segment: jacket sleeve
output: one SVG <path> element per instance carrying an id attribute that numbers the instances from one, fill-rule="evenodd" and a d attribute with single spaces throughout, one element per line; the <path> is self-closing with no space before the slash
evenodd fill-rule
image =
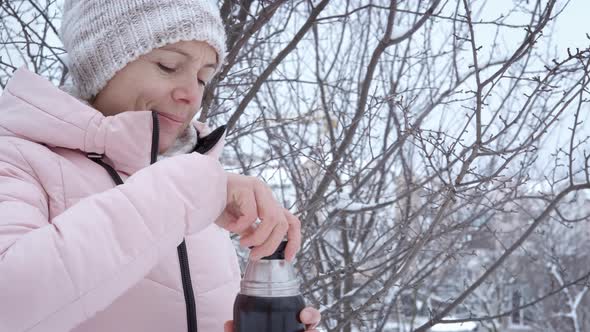
<path id="1" fill-rule="evenodd" d="M 15 165 L 14 160 L 8 161 L 0 156 L 0 331 L 68 331 L 106 307 L 145 276 L 157 263 L 161 257 L 179 244 L 185 234 L 199 231 L 212 223 L 224 207 L 226 180 L 225 173 L 218 161 L 211 157 L 192 154 L 161 161 L 134 174 L 124 184 L 101 193 L 87 197 L 49 221 L 47 195 L 32 169 L 25 167 L 25 162 Z M 195 181 L 195 185 L 204 188 L 218 188 L 205 195 L 196 196 L 183 181 Z M 16 147 L 10 153 L 19 154 Z"/>

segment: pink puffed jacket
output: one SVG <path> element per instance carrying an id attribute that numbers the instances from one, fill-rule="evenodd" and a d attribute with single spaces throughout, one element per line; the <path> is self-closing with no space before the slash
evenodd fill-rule
<path id="1" fill-rule="evenodd" d="M 177 246 L 185 239 L 195 301 L 199 332 L 221 332 L 225 321 L 231 319 L 233 302 L 239 287 L 240 273 L 236 253 L 227 231 L 213 223 L 225 206 L 227 177 L 217 159 L 223 144 L 223 138 L 203 155 L 195 153 L 169 158 L 150 166 L 153 125 L 150 111 L 127 112 L 107 117 L 52 85 L 49 81 L 25 69 L 19 69 L 8 83 L 0 99 L 0 332 L 39 331 L 70 331 L 187 332 L 187 312 Z M 104 155 L 103 160 L 116 170 L 125 183 L 117 186 L 104 168 L 87 157 L 89 153 Z M 187 187 L 199 194 L 187 203 Z M 207 134 L 201 124 L 194 124 L 201 135 Z M 188 163 L 195 166 L 191 169 L 181 168 Z"/>

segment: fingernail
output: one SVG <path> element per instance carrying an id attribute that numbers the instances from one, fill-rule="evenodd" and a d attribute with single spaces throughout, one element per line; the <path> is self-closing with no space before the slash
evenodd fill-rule
<path id="1" fill-rule="evenodd" d="M 304 321 L 307 321 L 311 319 L 312 318 L 312 314 L 308 311 L 306 311 L 304 310 L 301 315 L 301 319 Z"/>

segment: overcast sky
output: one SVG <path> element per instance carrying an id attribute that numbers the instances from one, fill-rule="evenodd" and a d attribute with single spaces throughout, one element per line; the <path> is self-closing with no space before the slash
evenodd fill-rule
<path id="1" fill-rule="evenodd" d="M 558 51 L 565 55 L 566 47 L 575 48 L 586 48 L 590 46 L 590 39 L 586 38 L 586 33 L 590 34 L 590 0 L 570 0 L 565 9 L 553 24 L 554 29 L 553 31 L 554 37 L 553 42 L 556 46 Z M 496 13 L 500 13 L 507 8 L 513 7 L 513 3 L 523 0 L 495 0 L 486 2 L 486 7 L 491 12 L 486 11 L 485 15 L 495 16 Z M 558 0 L 557 5 L 555 9 L 562 9 L 568 0 Z M 517 36 L 520 43 L 522 36 Z M 544 5 L 548 1 L 543 1 Z M 530 0 L 531 4 L 535 2 Z"/>
<path id="2" fill-rule="evenodd" d="M 564 49 L 568 47 L 574 47 L 585 48 L 590 46 L 590 39 L 586 38 L 586 33 L 590 34 L 590 0 L 572 0 L 568 6 L 564 11 L 563 16 L 560 16 L 557 21 L 557 28 L 555 32 L 557 36 L 555 41 L 559 48 Z"/>

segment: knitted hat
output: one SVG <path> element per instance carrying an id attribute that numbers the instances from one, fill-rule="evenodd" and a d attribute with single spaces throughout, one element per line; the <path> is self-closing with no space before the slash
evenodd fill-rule
<path id="1" fill-rule="evenodd" d="M 119 70 L 132 61 L 156 48 L 177 42 L 194 40 L 207 42 L 218 54 L 218 67 L 222 64 L 225 57 L 225 32 L 217 7 L 208 0 L 65 0 L 60 36 L 68 55 L 67 59 L 69 71 L 72 77 L 77 97 L 86 100 L 93 98 Z"/>

